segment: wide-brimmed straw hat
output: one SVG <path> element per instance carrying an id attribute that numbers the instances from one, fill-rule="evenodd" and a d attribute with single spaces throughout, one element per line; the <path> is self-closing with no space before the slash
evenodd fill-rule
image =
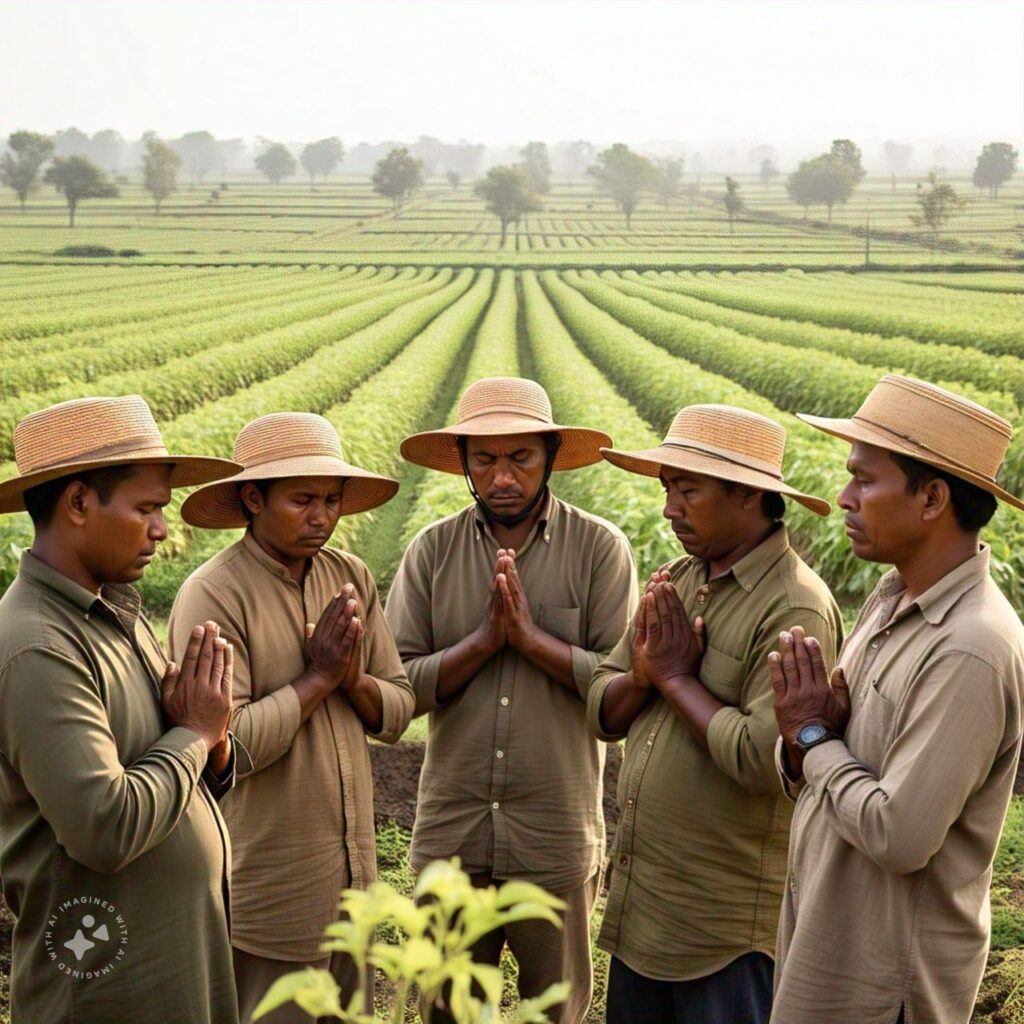
<path id="1" fill-rule="evenodd" d="M 149 406 L 140 395 L 117 397 L 98 397 L 75 399 L 48 407 L 24 417 L 15 427 L 14 450 L 19 475 L 0 484 L 0 514 L 25 510 L 24 493 L 29 489 L 59 478 L 96 469 L 121 465 L 172 464 L 170 486 L 180 487 L 206 483 L 233 474 L 239 467 L 234 463 L 224 459 L 171 454 L 167 450 Z"/>
<path id="2" fill-rule="evenodd" d="M 999 486 L 995 479 L 1013 436 L 1012 424 L 981 405 L 937 386 L 906 376 L 886 374 L 872 390 L 854 415 L 848 419 L 829 418 L 800 414 L 799 418 L 816 428 L 850 442 L 861 442 L 914 458 L 964 480 L 1019 509 L 1024 509 L 1024 501 Z"/>
<path id="3" fill-rule="evenodd" d="M 247 424 L 237 436 L 234 446 L 234 460 L 243 467 L 240 473 L 215 485 L 202 488 L 189 496 L 182 506 L 182 518 L 191 525 L 202 528 L 221 529 L 247 526 L 238 485 L 246 481 L 271 480 L 293 477 L 338 477 L 343 479 L 342 514 L 348 515 L 368 510 L 385 503 L 397 492 L 399 485 L 396 480 L 367 471 L 345 462 L 337 432 L 328 420 L 316 414 L 286 412 L 266 415 Z"/>
<path id="4" fill-rule="evenodd" d="M 535 381 L 510 376 L 479 379 L 467 388 L 459 404 L 456 424 L 441 429 L 414 434 L 403 441 L 400 450 L 405 459 L 428 468 L 459 475 L 464 472 L 456 438 L 558 432 L 562 440 L 552 467 L 555 471 L 580 468 L 600 461 L 600 446 L 612 444 L 611 438 L 601 431 L 557 424 L 553 421 L 551 403 L 545 390 Z"/>
<path id="5" fill-rule="evenodd" d="M 663 465 L 790 497 L 817 514 L 826 516 L 832 509 L 828 501 L 802 493 L 784 482 L 782 467 L 786 436 L 784 428 L 773 420 L 749 411 L 725 405 L 706 404 L 685 407 L 675 417 L 662 444 L 656 448 L 636 451 L 622 451 L 603 447 L 601 453 L 606 460 L 631 472 L 654 477 L 659 476 Z"/>

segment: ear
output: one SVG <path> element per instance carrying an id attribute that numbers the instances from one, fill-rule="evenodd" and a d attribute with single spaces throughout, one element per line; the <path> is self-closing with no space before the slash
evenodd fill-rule
<path id="1" fill-rule="evenodd" d="M 240 486 L 240 499 L 245 507 L 255 516 L 264 510 L 264 496 L 256 486 L 251 482 L 247 481 Z"/>
<path id="2" fill-rule="evenodd" d="M 937 520 L 948 510 L 952 513 L 951 500 L 951 493 L 947 482 L 939 478 L 935 478 L 922 485 L 918 496 L 922 502 L 922 521 L 927 522 Z"/>
<path id="3" fill-rule="evenodd" d="M 761 510 L 762 500 L 763 491 L 747 487 L 743 487 L 743 497 L 742 506 L 745 511 Z"/>
<path id="4" fill-rule="evenodd" d="M 99 501 L 97 495 L 82 480 L 74 480 L 67 487 L 60 498 L 59 507 L 72 525 L 80 527 L 85 525 L 91 511 Z"/>

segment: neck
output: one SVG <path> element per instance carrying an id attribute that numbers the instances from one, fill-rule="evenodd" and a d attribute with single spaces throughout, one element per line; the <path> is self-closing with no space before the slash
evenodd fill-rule
<path id="1" fill-rule="evenodd" d="M 503 526 L 488 518 L 488 522 L 492 531 L 500 546 L 504 548 L 512 548 L 518 551 L 529 537 L 539 520 L 546 503 L 542 500 L 525 520 L 513 527 Z"/>
<path id="2" fill-rule="evenodd" d="M 267 539 L 252 530 L 252 537 L 260 548 L 269 556 L 284 567 L 296 583 L 301 587 L 309 565 L 309 558 L 291 558 Z"/>
<path id="3" fill-rule="evenodd" d="M 67 544 L 62 544 L 55 538 L 46 533 L 40 533 L 35 536 L 30 552 L 35 557 L 90 592 L 99 595 L 104 581 L 96 579 L 73 550 Z"/>
<path id="4" fill-rule="evenodd" d="M 979 552 L 978 534 L 967 534 L 959 530 L 938 532 L 894 565 L 906 585 L 906 598 L 908 602 L 918 598 L 952 571 Z"/>
<path id="5" fill-rule="evenodd" d="M 761 530 L 746 537 L 728 552 L 709 560 L 709 579 L 714 579 L 724 575 L 739 561 L 750 552 L 762 544 L 779 526 L 775 523 L 768 523 Z"/>

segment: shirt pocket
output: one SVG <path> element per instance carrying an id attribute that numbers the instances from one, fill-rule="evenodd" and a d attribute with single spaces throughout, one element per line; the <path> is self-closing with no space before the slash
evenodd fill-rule
<path id="1" fill-rule="evenodd" d="M 732 706 L 738 706 L 745 675 L 743 661 L 733 657 L 708 644 L 705 649 L 699 674 L 700 680 L 710 693 L 719 700 Z"/>
<path id="2" fill-rule="evenodd" d="M 539 611 L 538 624 L 544 631 L 556 637 L 573 646 L 581 647 L 581 625 L 582 611 L 580 607 L 564 607 L 542 604 Z"/>
<path id="3" fill-rule="evenodd" d="M 891 745 L 898 715 L 898 706 L 878 692 L 878 679 L 873 679 L 864 689 L 863 697 L 852 714 L 847 736 L 847 743 L 852 755 L 875 775 L 879 774 L 885 754 Z"/>

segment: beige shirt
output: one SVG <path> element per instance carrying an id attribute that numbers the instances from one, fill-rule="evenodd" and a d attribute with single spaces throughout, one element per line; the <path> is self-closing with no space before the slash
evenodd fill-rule
<path id="1" fill-rule="evenodd" d="M 435 695 L 443 653 L 479 627 L 500 546 L 474 505 L 421 530 L 406 550 L 387 600 L 387 615 L 415 692 L 417 714 L 430 713 L 429 734 L 420 782 L 411 858 L 416 871 L 431 860 L 459 855 L 466 870 L 531 881 L 560 894 L 582 885 L 599 870 L 605 845 L 601 798 L 604 749 L 586 730 L 585 701 L 594 667 L 620 636 L 637 604 L 636 574 L 627 540 L 616 527 L 550 495 L 534 532 L 517 554 L 517 567 L 535 623 L 571 646 L 576 692 L 571 692 L 509 646 L 491 659 L 465 688 L 442 706 Z"/>
<path id="2" fill-rule="evenodd" d="M 179 658 L 194 624 L 212 618 L 235 648 L 233 730 L 250 753 L 254 769 L 221 804 L 234 845 L 232 944 L 251 954 L 282 960 L 305 961 L 318 960 L 325 926 L 337 919 L 338 892 L 345 887 L 365 888 L 376 876 L 371 766 L 363 724 L 345 695 L 332 692 L 302 724 L 299 699 L 290 683 L 304 672 L 305 623 L 318 621 L 324 608 L 346 583 L 352 583 L 364 615 L 363 670 L 377 681 L 383 700 L 383 728 L 375 738 L 393 743 L 407 726 L 414 699 L 385 620 L 371 573 L 357 557 L 329 547 L 316 554 L 302 586 L 248 534 L 195 571 L 184 583 L 170 615 L 169 638 L 173 655 Z"/>
<path id="3" fill-rule="evenodd" d="M 686 725 L 657 694 L 630 726 L 618 794 L 621 817 L 612 853 L 609 893 L 598 944 L 643 976 L 662 980 L 687 980 L 707 976 L 752 950 L 773 955 L 784 882 L 791 810 L 775 773 L 774 749 L 778 734 L 766 654 L 777 647 L 780 630 L 799 625 L 821 641 L 826 662 L 833 664 L 842 633 L 841 616 L 828 588 L 791 548 L 785 526 L 781 526 L 723 575 L 709 582 L 707 562 L 687 556 L 666 567 L 690 617 L 704 616 L 707 640 L 699 678 L 713 696 L 726 704 L 710 721 L 707 752 L 693 737 Z M 603 739 L 619 739 L 604 729 L 599 710 L 611 679 L 632 669 L 632 626 L 594 675 L 588 702 L 590 728 Z"/>
<path id="4" fill-rule="evenodd" d="M 893 611 L 906 589 L 895 570 L 883 578 L 865 605 L 839 659 L 851 688 L 852 712 L 845 738 L 814 747 L 804 759 L 804 785 L 793 816 L 789 880 L 780 924 L 776 1003 L 772 1020 L 779 1024 L 862 1024 L 894 1021 L 902 1004 L 909 1024 L 967 1024 L 985 966 L 990 933 L 989 892 L 993 861 L 1009 801 L 1021 744 L 1024 691 L 1024 627 L 989 575 L 989 550 L 983 549 L 894 616 Z"/>
<path id="5" fill-rule="evenodd" d="M 188 728 L 168 728 L 161 713 L 159 689 L 166 660 L 140 609 L 140 595 L 130 586 L 108 585 L 97 596 L 25 551 L 17 577 L 0 602 L 0 872 L 5 900 L 15 916 L 10 1010 L 16 1024 L 75 1021 L 88 1024 L 129 1019 L 140 1024 L 229 1024 L 237 1019 L 226 901 L 230 848 L 226 827 L 203 776 L 208 752 L 200 736 Z M 73 945 L 79 932 L 91 945 Z"/>

